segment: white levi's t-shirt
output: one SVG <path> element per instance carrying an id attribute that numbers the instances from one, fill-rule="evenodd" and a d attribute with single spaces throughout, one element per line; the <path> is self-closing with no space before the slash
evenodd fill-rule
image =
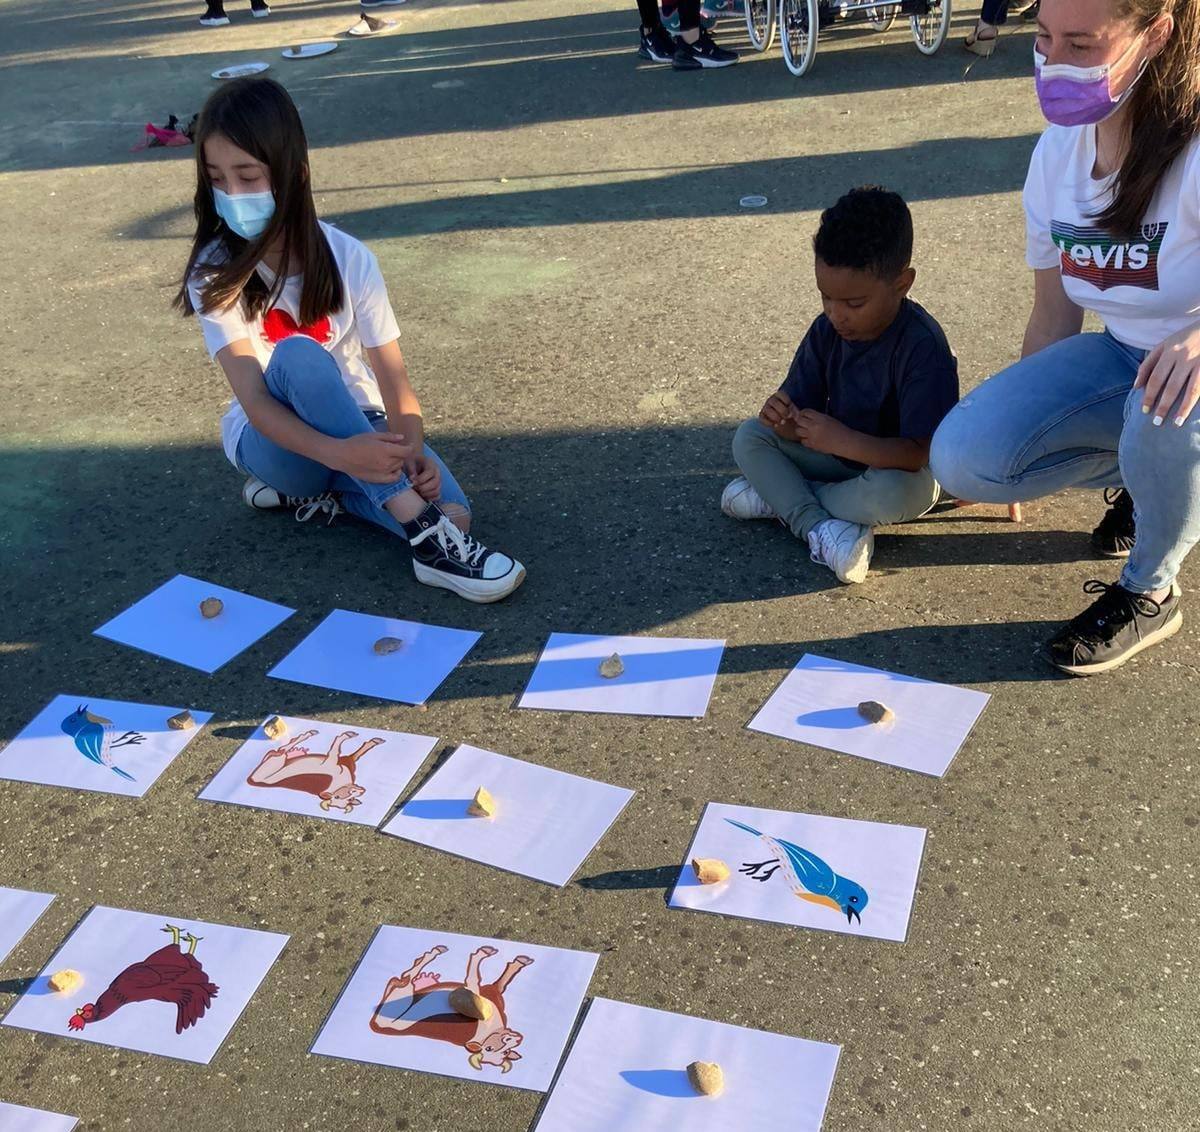
<path id="1" fill-rule="evenodd" d="M 1059 268 L 1067 296 L 1077 305 L 1098 315 L 1116 339 L 1135 348 L 1148 350 L 1183 329 L 1200 321 L 1200 139 L 1193 139 L 1162 177 L 1137 238 L 1123 242 L 1103 230 L 1094 218 L 1108 202 L 1113 178 L 1093 179 L 1096 127 L 1049 127 L 1040 138 L 1032 158 L 1024 190 L 1027 231 L 1026 261 L 1033 269 Z"/>
<path id="2" fill-rule="evenodd" d="M 242 339 L 249 339 L 265 371 L 277 342 L 298 332 L 313 338 L 331 354 L 357 404 L 366 409 L 385 410 L 377 381 L 362 351 L 399 339 L 399 330 L 376 258 L 364 244 L 325 222 L 319 224 L 329 244 L 343 284 L 344 300 L 342 309 L 310 326 L 298 326 L 302 275 L 287 277 L 281 295 L 263 317 L 247 321 L 240 303 L 222 311 L 200 312 L 203 271 L 198 269 L 189 281 L 189 291 L 209 354 L 214 358 L 223 347 Z M 222 443 L 227 458 L 236 465 L 237 443 L 249 419 L 235 397 L 222 420 Z M 275 282 L 275 274 L 260 262 L 257 270 L 269 287 Z"/>

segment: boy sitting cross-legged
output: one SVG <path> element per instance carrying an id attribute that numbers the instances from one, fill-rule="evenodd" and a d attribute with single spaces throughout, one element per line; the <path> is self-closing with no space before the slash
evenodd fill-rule
<path id="1" fill-rule="evenodd" d="M 734 434 L 733 455 L 743 475 L 727 485 L 720 501 L 723 513 L 737 519 L 777 519 L 809 544 L 812 560 L 830 568 L 843 583 L 864 581 L 874 546 L 873 527 L 919 518 L 935 504 L 940 491 L 928 467 L 930 441 L 938 424 L 958 399 L 957 362 L 937 321 L 907 296 L 916 275 L 911 263 L 913 236 L 911 215 L 901 196 L 872 185 L 852 190 L 823 212 L 814 240 L 815 270 L 824 313 L 813 323 L 797 351 L 782 387 L 768 399 L 757 419 L 745 421 Z"/>

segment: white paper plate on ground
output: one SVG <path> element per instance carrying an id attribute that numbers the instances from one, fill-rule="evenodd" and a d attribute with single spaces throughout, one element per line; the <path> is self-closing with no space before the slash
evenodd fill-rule
<path id="1" fill-rule="evenodd" d="M 310 58 L 324 55 L 336 50 L 338 43 L 325 41 L 312 43 L 293 45 L 286 48 L 281 52 L 283 59 L 299 59 Z"/>
<path id="2" fill-rule="evenodd" d="M 211 77 L 220 80 L 226 80 L 249 76 L 261 73 L 269 69 L 269 64 L 262 62 L 252 62 L 225 67 L 214 71 Z"/>

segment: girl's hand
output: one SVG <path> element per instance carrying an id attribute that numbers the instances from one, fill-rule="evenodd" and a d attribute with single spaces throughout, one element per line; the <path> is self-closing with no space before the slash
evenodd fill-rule
<path id="1" fill-rule="evenodd" d="M 406 462 L 406 471 L 412 483 L 412 486 L 423 499 L 430 502 L 436 502 L 440 495 L 440 470 L 436 461 L 422 453 L 414 456 Z"/>
<path id="2" fill-rule="evenodd" d="M 1176 427 L 1185 424 L 1200 399 L 1200 323 L 1166 339 L 1149 353 L 1139 368 L 1133 388 L 1144 388 L 1145 392 L 1142 402 L 1142 412 L 1154 414 L 1153 424 L 1160 425 L 1170 416 Z"/>
<path id="3" fill-rule="evenodd" d="M 369 432 L 336 441 L 335 460 L 330 466 L 352 477 L 370 483 L 391 483 L 401 478 L 404 473 L 406 461 L 412 457 L 411 449 L 404 437 L 390 433 Z"/>

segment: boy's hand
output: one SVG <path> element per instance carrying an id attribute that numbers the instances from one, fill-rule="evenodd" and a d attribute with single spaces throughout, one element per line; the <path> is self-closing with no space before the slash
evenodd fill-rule
<path id="1" fill-rule="evenodd" d="M 795 439 L 793 415 L 795 411 L 793 404 L 785 393 L 781 389 L 769 397 L 759 414 L 759 422 L 787 439 Z"/>
<path id="2" fill-rule="evenodd" d="M 793 409 L 792 420 L 798 440 L 806 447 L 820 453 L 838 455 L 843 447 L 848 430 L 845 425 L 828 415 L 809 409 L 797 411 Z"/>

